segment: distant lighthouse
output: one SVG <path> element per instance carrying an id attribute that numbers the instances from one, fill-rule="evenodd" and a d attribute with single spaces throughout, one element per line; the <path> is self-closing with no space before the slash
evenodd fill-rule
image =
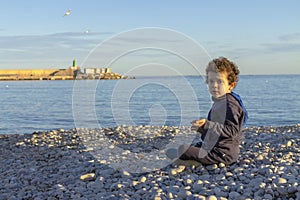
<path id="1" fill-rule="evenodd" d="M 73 59 L 73 65 L 71 66 L 76 67 L 77 66 L 76 59 Z"/>

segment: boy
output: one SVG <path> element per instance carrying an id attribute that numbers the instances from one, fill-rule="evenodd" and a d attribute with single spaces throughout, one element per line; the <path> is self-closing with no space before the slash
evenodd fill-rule
<path id="1" fill-rule="evenodd" d="M 248 116 L 247 112 L 238 94 L 231 92 L 237 85 L 239 70 L 237 66 L 226 58 L 221 57 L 210 61 L 206 69 L 206 82 L 213 101 L 214 102 L 209 112 L 207 119 L 196 120 L 192 122 L 192 130 L 195 130 L 201 134 L 202 143 L 200 142 L 195 145 L 181 145 L 178 149 L 169 149 L 166 153 L 169 158 L 173 159 L 178 157 L 182 160 L 194 160 L 199 162 L 203 165 L 209 165 L 223 163 L 226 165 L 230 165 L 237 161 L 240 151 L 239 146 L 243 138 L 242 131 L 242 125 L 245 124 Z"/>

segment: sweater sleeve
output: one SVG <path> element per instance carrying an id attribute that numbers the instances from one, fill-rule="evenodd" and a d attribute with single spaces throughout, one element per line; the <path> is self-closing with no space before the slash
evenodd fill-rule
<path id="1" fill-rule="evenodd" d="M 242 128 L 242 123 L 244 119 L 244 113 L 241 107 L 234 102 L 230 101 L 227 101 L 226 110 L 226 115 L 225 119 L 223 123 L 217 121 L 207 120 L 204 126 L 201 131 L 206 135 L 209 134 L 213 134 L 220 137 L 227 138 L 234 138 L 238 136 Z"/>

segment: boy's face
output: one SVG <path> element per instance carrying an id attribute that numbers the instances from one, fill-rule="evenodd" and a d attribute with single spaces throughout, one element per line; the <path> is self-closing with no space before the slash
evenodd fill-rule
<path id="1" fill-rule="evenodd" d="M 212 96 L 216 98 L 218 98 L 226 94 L 226 93 L 230 93 L 234 87 L 234 84 L 229 85 L 229 83 L 227 77 L 227 73 L 225 72 L 213 72 L 209 71 L 208 74 L 208 83 L 209 91 Z"/>

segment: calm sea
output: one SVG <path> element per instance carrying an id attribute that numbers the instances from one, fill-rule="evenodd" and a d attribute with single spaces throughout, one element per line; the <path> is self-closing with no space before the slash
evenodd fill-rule
<path id="1" fill-rule="evenodd" d="M 82 81 L 16 81 L 0 82 L 1 97 L 0 126 L 0 134 L 30 133 L 38 131 L 62 128 L 67 129 L 78 127 L 90 126 L 107 127 L 123 124 L 132 125 L 189 125 L 191 120 L 206 116 L 211 104 L 211 100 L 206 85 L 201 77 L 141 77 L 136 79 L 126 80 L 95 81 L 97 80 Z M 249 112 L 249 118 L 247 126 L 270 126 L 293 125 L 300 123 L 300 75 L 249 75 L 240 76 L 240 80 L 235 91 L 240 94 Z"/>

